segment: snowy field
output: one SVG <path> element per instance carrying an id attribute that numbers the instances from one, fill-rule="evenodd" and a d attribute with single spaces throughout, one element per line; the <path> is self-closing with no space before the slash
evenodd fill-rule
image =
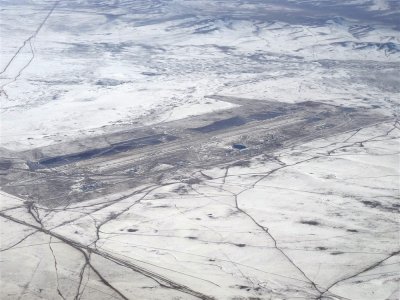
<path id="1" fill-rule="evenodd" d="M 0 200 L 1 241 L 0 258 L 0 299 L 154 299 L 236 299 L 395 300 L 400 298 L 400 196 L 399 187 L 400 165 L 400 4 L 394 0 L 360 0 L 344 1 L 322 0 L 134 0 L 96 1 L 0 0 Z M 186 168 L 180 168 L 175 161 L 157 163 L 147 177 L 132 167 L 129 171 L 108 173 L 109 166 L 96 166 L 96 174 L 90 166 L 92 160 L 77 164 L 76 184 L 61 192 L 73 196 L 77 189 L 87 199 L 61 203 L 54 194 L 54 204 L 36 199 L 26 187 L 31 181 L 71 175 L 64 166 L 35 169 L 28 163 L 54 153 L 87 147 L 99 137 L 114 138 L 121 132 L 146 130 L 167 131 L 167 124 L 178 120 L 188 128 L 193 128 L 193 115 L 205 119 L 247 105 L 226 100 L 229 96 L 288 105 L 311 101 L 357 111 L 362 109 L 381 115 L 380 121 L 359 123 L 350 117 L 347 122 L 352 125 L 327 136 L 317 136 L 269 148 L 262 153 L 248 149 L 234 152 L 235 158 L 214 165 L 198 163 L 208 159 L 204 149 L 218 148 L 226 138 L 205 140 L 202 157 Z M 140 165 L 147 149 L 119 154 L 119 159 Z M 107 193 L 94 179 L 102 176 L 120 190 Z M 140 177 L 140 184 L 119 189 L 131 176 Z M 273 129 L 260 121 L 257 134 L 265 127 L 265 136 L 274 138 Z M 238 138 L 243 144 L 261 136 L 247 132 Z M 85 189 L 88 185 L 99 193 L 94 197 Z M 42 195 L 41 184 L 34 195 Z"/>
<path id="2" fill-rule="evenodd" d="M 300 5 L 281 5 L 256 1 L 118 1 L 113 6 L 111 1 L 60 1 L 41 28 L 40 26 L 53 6 L 53 1 L 3 1 L 1 13 L 1 66 L 2 146 L 12 150 L 28 149 L 91 134 L 97 134 L 125 126 L 155 123 L 220 109 L 227 108 L 228 104 L 206 100 L 203 96 L 216 94 L 290 102 L 311 100 L 353 106 L 379 105 L 392 112 L 399 94 L 398 71 L 400 56 L 400 33 L 390 21 L 389 26 L 379 21 L 394 10 L 378 11 L 377 24 L 371 24 L 368 19 L 376 15 L 370 11 L 383 0 L 363 10 L 357 6 L 348 8 L 360 13 L 361 20 L 339 17 L 312 10 L 308 11 Z"/>

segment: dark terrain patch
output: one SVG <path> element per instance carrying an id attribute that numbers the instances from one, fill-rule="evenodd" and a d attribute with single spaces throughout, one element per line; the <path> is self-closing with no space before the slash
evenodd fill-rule
<path id="1" fill-rule="evenodd" d="M 112 144 L 108 147 L 93 149 L 78 153 L 53 157 L 42 159 L 37 162 L 28 162 L 29 167 L 34 170 L 36 169 L 51 168 L 84 160 L 95 158 L 101 156 L 108 156 L 119 153 L 128 151 L 147 146 L 157 145 L 165 142 L 174 140 L 178 137 L 162 134 L 157 135 L 139 138 L 117 143 Z"/>
<path id="2" fill-rule="evenodd" d="M 400 205 L 395 203 L 394 204 L 386 205 L 385 205 L 378 201 L 363 200 L 361 203 L 370 208 L 374 208 L 390 212 L 392 212 L 396 213 L 400 212 Z"/>
<path id="3" fill-rule="evenodd" d="M 247 148 L 245 145 L 241 144 L 234 144 L 233 143 L 232 148 L 238 150 L 243 150 Z"/>
<path id="4" fill-rule="evenodd" d="M 191 130 L 200 132 L 205 133 L 207 133 L 220 130 L 224 130 L 229 129 L 229 128 L 246 124 L 246 120 L 244 118 L 238 117 L 234 117 L 223 120 L 217 121 L 216 121 L 208 125 L 191 129 Z"/>
<path id="5" fill-rule="evenodd" d="M 315 250 L 318 250 L 323 251 L 328 249 L 325 247 L 320 246 L 315 248 L 317 249 Z"/>
<path id="6" fill-rule="evenodd" d="M 320 224 L 319 222 L 312 220 L 302 220 L 304 221 L 300 221 L 300 223 L 308 225 L 317 226 L 321 225 Z"/>
<path id="7" fill-rule="evenodd" d="M 12 165 L 12 161 L 8 160 L 0 160 L 0 170 L 8 170 Z"/>

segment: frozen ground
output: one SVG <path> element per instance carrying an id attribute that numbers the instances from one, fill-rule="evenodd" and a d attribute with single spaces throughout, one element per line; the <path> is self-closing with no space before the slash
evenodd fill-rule
<path id="1" fill-rule="evenodd" d="M 7 299 L 54 299 L 60 297 L 67 299 L 212 299 L 398 299 L 399 275 L 399 208 L 397 187 L 399 172 L 398 146 L 399 128 L 391 123 L 379 125 L 301 145 L 266 156 L 260 156 L 240 164 L 197 170 L 185 178 L 178 178 L 77 204 L 65 205 L 50 209 L 2 192 L 2 298 Z"/>
<path id="2" fill-rule="evenodd" d="M 316 1 L 207 0 L 69 1 L 31 0 L 0 0 L 0 64 L 1 138 L 0 159 L 1 200 L 0 299 L 309 299 L 394 300 L 400 298 L 400 230 L 399 226 L 400 126 L 398 118 L 400 99 L 400 6 L 393 0 Z M 249 118 L 258 110 L 273 120 Z M 245 150 L 232 150 L 233 143 L 247 146 Z M 222 128 L 208 132 L 216 124 Z M 227 120 L 234 125 L 224 128 Z"/>
<path id="3" fill-rule="evenodd" d="M 310 100 L 355 106 L 379 105 L 391 112 L 399 92 L 398 75 L 400 52 L 400 35 L 395 22 L 397 4 L 392 0 L 390 10 L 370 11 L 374 6 L 365 7 L 360 4 L 347 7 L 331 5 L 332 1 L 323 1 L 317 6 L 259 1 L 99 1 L 3 1 L 1 13 L 1 86 L 2 125 L 1 134 L 3 146 L 12 150 L 28 149 L 87 135 L 118 129 L 122 126 L 154 123 L 204 112 L 227 108 L 227 103 L 206 101 L 204 95 L 217 94 L 291 102 Z M 354 12 L 348 17 L 349 9 Z"/>

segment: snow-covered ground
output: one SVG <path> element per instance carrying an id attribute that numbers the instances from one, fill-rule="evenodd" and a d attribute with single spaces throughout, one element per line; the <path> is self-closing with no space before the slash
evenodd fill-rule
<path id="1" fill-rule="evenodd" d="M 341 106 L 370 108 L 391 118 L 383 123 L 297 145 L 234 164 L 205 168 L 198 167 L 184 178 L 169 179 L 87 201 L 51 208 L 0 191 L 1 250 L 0 257 L 0 299 L 7 299 L 287 299 L 346 299 L 357 300 L 400 299 L 399 169 L 400 127 L 398 118 L 400 103 L 400 31 L 398 2 L 389 0 L 355 1 L 311 0 L 266 1 L 256 0 L 131 0 L 99 1 L 2 0 L 0 12 L 0 137 L 2 153 L 32 149 L 95 135 L 140 127 L 231 108 L 234 104 L 206 96 L 219 95 L 293 103 L 311 100 Z"/>
<path id="2" fill-rule="evenodd" d="M 399 279 L 399 210 L 397 186 L 399 175 L 398 141 L 400 137 L 400 128 L 387 123 L 361 130 L 312 142 L 281 151 L 268 158 L 256 157 L 245 165 L 199 170 L 189 177 L 198 179 L 195 184 L 188 184 L 178 180 L 152 185 L 86 202 L 52 209 L 26 203 L 2 192 L 2 209 L 0 213 L 2 224 L 2 299 L 57 299 L 57 293 L 66 299 L 143 299 L 189 299 L 193 298 L 212 299 L 280 299 L 397 299 Z"/>
<path id="3" fill-rule="evenodd" d="M 78 1 L 59 2 L 49 16 L 49 10 L 54 6 L 52 1 L 5 1 L 1 13 L 1 99 L 2 115 L 1 130 L 2 146 L 12 150 L 27 149 L 132 125 L 153 123 L 226 108 L 230 104 L 205 100 L 204 96 L 214 94 L 230 95 L 291 102 L 310 100 L 325 101 L 332 104 L 361 105 L 380 105 L 391 111 L 398 100 L 399 85 L 397 76 L 400 58 L 400 33 L 394 26 L 332 16 L 318 16 L 318 12 L 310 12 L 309 20 L 303 20 L 307 13 L 299 5 L 295 7 L 251 1 L 119 1 L 112 5 L 107 1 L 86 2 Z"/>

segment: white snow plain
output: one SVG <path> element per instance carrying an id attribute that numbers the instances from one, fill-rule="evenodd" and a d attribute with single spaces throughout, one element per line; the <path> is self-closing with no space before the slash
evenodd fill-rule
<path id="1" fill-rule="evenodd" d="M 381 105 L 391 110 L 393 100 L 398 101 L 397 74 L 400 57 L 400 35 L 397 29 L 379 24 L 373 26 L 352 20 L 332 18 L 309 24 L 295 20 L 304 11 L 294 11 L 293 24 L 273 19 L 287 12 L 283 8 L 253 3 L 238 10 L 226 1 L 212 4 L 202 1 L 172 1 L 159 6 L 155 3 L 153 7 L 143 0 L 135 4 L 121 1 L 114 7 L 101 2 L 95 5 L 81 1 L 60 2 L 37 34 L 30 39 L 52 6 L 52 2 L 28 1 L 22 4 L 6 1 L 2 11 L 1 42 L 1 101 L 2 115 L 1 130 L 2 146 L 12 150 L 29 149 L 92 134 L 98 134 L 123 126 L 154 123 L 225 108 L 231 104 L 206 100 L 204 96 L 215 94 L 230 95 L 291 102 L 313 100 L 335 104 L 358 105 Z M 22 50 L 11 60 L 22 44 Z"/>
<path id="2" fill-rule="evenodd" d="M 400 32 L 394 21 L 398 12 L 395 1 L 351 1 L 342 5 L 332 1 L 250 1 L 245 0 L 163 1 L 61 1 L 31 0 L 18 1 L 4 0 L 0 14 L 1 147 L 12 153 L 90 136 L 174 120 L 228 108 L 234 104 L 205 97 L 219 95 L 271 100 L 291 103 L 312 100 L 340 106 L 373 108 L 392 119 L 366 128 L 316 140 L 256 157 L 242 164 L 195 170 L 185 178 L 149 185 L 84 202 L 49 208 L 0 191 L 1 250 L 0 299 L 9 299 L 346 299 L 359 300 L 398 299 L 400 278 L 399 189 L 400 144 L 399 105 Z M 187 183 L 195 177 L 197 183 Z"/>

